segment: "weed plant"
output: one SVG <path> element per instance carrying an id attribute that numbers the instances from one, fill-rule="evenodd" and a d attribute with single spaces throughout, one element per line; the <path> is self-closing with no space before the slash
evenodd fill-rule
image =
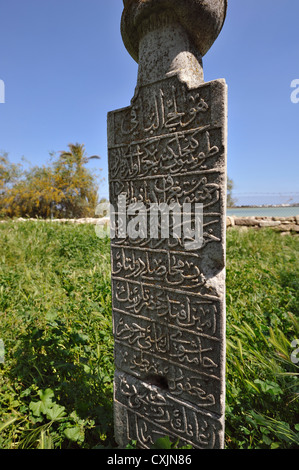
<path id="1" fill-rule="evenodd" d="M 113 428 L 113 345 L 111 308 L 110 239 L 98 239 L 93 226 L 38 222 L 10 222 L 0 223 L 0 339 L 4 341 L 5 357 L 0 366 L 0 448 L 11 449 L 39 448 L 47 449 L 115 447 Z M 232 230 L 227 233 L 227 371 L 226 448 L 299 448 L 298 399 L 298 365 L 291 361 L 292 341 L 299 338 L 298 315 L 298 238 L 290 235 L 283 237 L 277 232 L 266 230 L 242 232 Z"/>

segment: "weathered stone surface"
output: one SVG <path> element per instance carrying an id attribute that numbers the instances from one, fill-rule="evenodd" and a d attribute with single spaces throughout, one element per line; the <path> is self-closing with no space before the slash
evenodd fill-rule
<path id="1" fill-rule="evenodd" d="M 259 225 L 260 221 L 257 219 L 253 217 L 237 217 L 234 219 L 235 225 L 240 226 L 255 226 Z"/>
<path id="2" fill-rule="evenodd" d="M 227 216 L 226 221 L 227 219 L 227 227 L 231 226 L 231 227 L 235 226 L 235 218 L 230 216 Z"/>
<path id="3" fill-rule="evenodd" d="M 144 29 L 148 30 L 151 25 L 151 20 L 153 15 L 160 15 L 165 11 L 171 12 L 189 35 L 196 49 L 204 56 L 210 48 L 218 36 L 221 30 L 225 20 L 227 8 L 227 0 L 124 0 L 124 8 L 121 25 L 122 36 L 125 46 L 132 57 L 139 63 L 139 42 L 144 32 Z"/>
<path id="4" fill-rule="evenodd" d="M 238 229 L 244 229 L 250 227 L 254 229 L 271 228 L 277 231 L 287 232 L 291 232 L 295 234 L 299 232 L 299 224 L 296 224 L 297 217 L 299 220 L 299 216 L 282 217 L 260 217 L 256 216 L 246 217 L 228 216 L 226 224 L 228 230 L 234 227 Z"/>
<path id="5" fill-rule="evenodd" d="M 195 405 L 186 401 L 162 388 L 136 379 L 130 375 L 117 371 L 115 375 L 114 400 L 116 404 L 115 417 L 118 424 L 116 428 L 116 440 L 123 443 L 133 440 L 137 440 L 141 448 L 150 448 L 158 438 L 169 436 L 174 443 L 179 437 L 180 445 L 189 444 L 196 449 L 206 449 L 221 448 L 224 440 L 224 434 L 223 424 L 216 414 L 210 413 Z"/>
<path id="6" fill-rule="evenodd" d="M 182 206 L 185 202 L 203 203 L 203 243 L 200 249 L 186 251 L 183 239 L 124 239 L 112 240 L 112 282 L 116 369 L 123 372 L 124 380 L 139 379 L 141 385 L 155 383 L 170 397 L 185 401 L 185 409 L 192 409 L 191 416 L 199 409 L 209 428 L 217 420 L 217 437 L 208 444 L 221 447 L 224 425 L 225 309 L 226 147 L 226 86 L 223 80 L 211 82 L 191 91 L 176 78 L 172 77 L 156 84 L 141 87 L 131 107 L 109 113 L 109 142 L 110 202 L 115 206 L 120 194 L 125 195 L 128 205 L 136 200 L 145 204 L 174 202 Z M 139 438 L 144 422 L 152 437 L 170 429 L 157 426 L 152 419 L 149 426 L 148 419 L 127 404 L 127 397 L 118 390 L 115 399 L 116 416 L 126 414 L 130 432 L 123 431 L 123 421 L 115 420 L 122 446 L 132 437 Z M 142 395 L 135 380 L 136 395 Z M 192 435 L 183 437 L 192 441 Z"/>
<path id="7" fill-rule="evenodd" d="M 273 227 L 278 226 L 282 223 L 280 221 L 266 220 L 262 220 L 264 221 L 260 221 L 259 224 L 260 227 Z"/>
<path id="8" fill-rule="evenodd" d="M 226 0 L 129 0 L 124 2 L 125 6 L 122 17 L 121 28 L 124 44 L 131 55 L 139 64 L 137 86 L 156 82 L 160 77 L 178 76 L 179 79 L 187 84 L 189 88 L 194 88 L 203 83 L 202 57 L 211 46 L 217 37 L 223 25 L 226 13 L 227 4 Z"/>
<path id="9" fill-rule="evenodd" d="M 218 35 L 224 20 L 227 2 L 219 0 L 187 1 L 127 0 L 122 20 L 122 34 L 126 46 L 139 62 L 138 80 L 131 106 L 108 113 L 108 140 L 110 203 L 117 209 L 111 224 L 116 233 L 111 242 L 113 328 L 115 342 L 115 379 L 114 400 L 116 441 L 123 447 L 133 438 L 142 448 L 149 447 L 159 436 L 166 435 L 190 443 L 196 448 L 222 448 L 224 444 L 225 374 L 225 292 L 226 190 L 227 91 L 225 80 L 217 80 L 204 84 L 201 58 Z M 157 236 L 153 236 L 154 219 L 151 212 L 154 205 L 172 210 L 168 236 L 161 236 L 166 223 L 162 215 L 157 226 Z M 201 230 L 195 223 L 195 213 L 201 204 Z M 196 231 L 201 231 L 201 243 L 189 243 Z M 192 228 L 186 233 L 186 208 L 192 220 Z M 125 202 L 120 211 L 120 200 Z M 178 224 L 177 213 L 182 215 Z M 179 226 L 182 231 L 173 233 Z"/>
<path id="10" fill-rule="evenodd" d="M 194 46 L 185 30 L 176 20 L 172 11 L 165 11 L 151 17 L 151 24 L 148 31 L 143 34 L 139 44 L 139 69 L 138 73 L 137 86 L 152 83 L 158 81 L 161 76 L 169 77 L 177 75 L 180 80 L 188 84 L 189 88 L 193 88 L 199 86 L 203 81 L 202 57 Z"/>
<path id="11" fill-rule="evenodd" d="M 284 225 L 286 224 L 282 225 L 281 224 L 278 228 L 284 231 L 287 231 L 299 233 L 299 225 L 293 224 Z"/>
<path id="12" fill-rule="evenodd" d="M 105 226 L 110 227 L 110 217 L 104 217 L 98 218 L 91 218 L 69 219 L 62 218 L 60 219 L 51 219 L 21 218 L 14 219 L 15 222 L 22 221 L 48 222 L 59 223 L 70 223 L 87 224 L 91 224 L 99 226 Z M 280 231 L 299 232 L 299 224 L 295 223 L 298 218 L 299 222 L 299 216 L 294 217 L 264 217 L 262 221 L 267 221 L 271 222 L 273 220 L 280 223 L 272 227 L 276 230 Z M 250 226 L 257 228 L 267 227 L 267 224 L 263 225 L 260 224 L 260 219 L 255 219 L 256 223 L 252 224 L 252 217 L 248 223 L 247 220 L 249 218 L 239 218 L 239 225 L 235 224 L 235 216 L 226 216 L 226 226 L 229 230 L 234 227 L 238 228 L 242 227 L 242 224 L 247 227 Z M 11 221 L 9 218 L 4 220 L 0 220 L 0 223 L 6 223 Z"/>

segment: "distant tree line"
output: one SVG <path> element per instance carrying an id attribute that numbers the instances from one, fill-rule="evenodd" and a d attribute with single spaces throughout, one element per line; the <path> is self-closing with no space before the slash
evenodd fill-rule
<path id="1" fill-rule="evenodd" d="M 76 143 L 68 145 L 68 151 L 61 151 L 58 157 L 53 154 L 50 164 L 41 167 L 37 166 L 24 170 L 21 164 L 10 163 L 7 152 L 0 154 L 0 217 L 62 218 L 95 217 L 95 209 L 98 203 L 98 187 L 95 173 L 85 167 L 89 160 L 100 157 L 95 156 L 87 157 L 84 145 Z M 232 196 L 233 182 L 229 177 L 227 183 L 227 207 L 233 207 L 235 202 Z"/>
<path id="2" fill-rule="evenodd" d="M 0 216 L 3 217 L 76 218 L 94 216 L 98 198 L 98 186 L 96 182 L 96 175 L 85 166 L 91 158 L 100 158 L 96 156 L 87 157 L 84 145 L 76 143 L 68 145 L 68 151 L 61 151 L 58 156 L 51 154 L 52 159 L 49 164 L 41 167 L 35 166 L 25 170 L 21 164 L 10 163 L 7 152 L 0 155 Z"/>

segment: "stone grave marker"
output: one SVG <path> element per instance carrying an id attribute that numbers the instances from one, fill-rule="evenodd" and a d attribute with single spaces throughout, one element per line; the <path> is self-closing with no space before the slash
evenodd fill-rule
<path id="1" fill-rule="evenodd" d="M 226 14 L 226 0 L 125 0 L 121 25 L 122 37 L 127 50 L 139 64 L 136 90 L 130 106 L 108 113 L 108 139 L 110 202 L 114 209 L 111 219 L 112 304 L 115 347 L 114 413 L 116 441 L 122 446 L 136 439 L 140 448 L 150 448 L 157 439 L 164 436 L 199 449 L 224 448 L 225 369 L 225 274 L 227 107 L 227 88 L 224 79 L 204 83 L 202 59 L 220 33 Z"/>

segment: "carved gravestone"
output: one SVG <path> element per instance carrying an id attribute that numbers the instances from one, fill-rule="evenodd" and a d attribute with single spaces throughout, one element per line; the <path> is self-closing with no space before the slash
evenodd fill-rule
<path id="1" fill-rule="evenodd" d="M 211 46 L 221 30 L 226 14 L 226 0 L 129 0 L 124 2 L 122 21 L 122 35 L 126 48 L 139 65 L 137 88 L 130 107 L 108 113 L 108 128 L 110 203 L 115 209 L 112 219 L 113 236 L 111 242 L 113 308 L 113 323 L 115 343 L 115 371 L 114 392 L 115 436 L 119 445 L 124 446 L 131 440 L 137 440 L 140 447 L 149 449 L 158 437 L 169 436 L 171 440 L 190 444 L 195 448 L 222 448 L 224 443 L 225 369 L 225 275 L 227 94 L 225 80 L 203 83 L 202 57 Z M 201 207 L 200 224 L 194 223 L 195 207 Z M 196 239 L 196 229 L 201 233 L 195 243 L 190 242 L 192 233 Z M 188 232 L 183 226 L 188 220 L 192 221 Z M 163 232 L 166 222 L 164 215 L 168 216 L 168 230 Z"/>

